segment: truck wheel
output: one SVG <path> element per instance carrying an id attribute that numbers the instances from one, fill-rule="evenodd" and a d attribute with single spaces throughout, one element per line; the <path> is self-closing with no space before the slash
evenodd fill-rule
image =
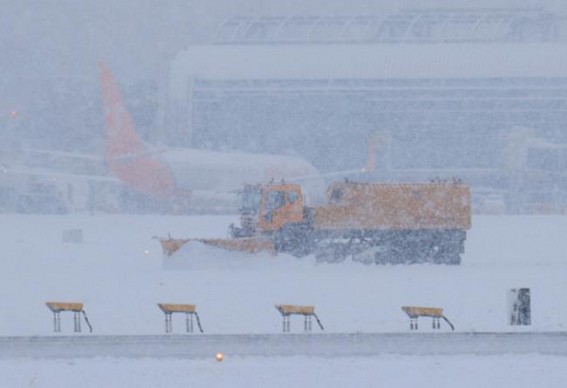
<path id="1" fill-rule="evenodd" d="M 296 257 L 303 257 L 311 253 L 312 249 L 311 233 L 307 228 L 300 224 L 290 224 L 292 225 L 287 225 L 274 233 L 274 245 L 277 252 L 281 252 L 288 253 Z"/>
<path id="2" fill-rule="evenodd" d="M 387 264 L 391 262 L 391 257 L 392 253 L 391 249 L 386 248 L 379 251 L 375 252 L 374 256 L 374 260 L 375 264 L 380 265 L 382 265 Z"/>
<path id="3" fill-rule="evenodd" d="M 463 242 L 461 239 L 456 238 L 452 238 L 444 241 L 441 247 L 439 254 L 439 263 L 442 264 L 453 265 L 457 265 L 461 264 L 461 253 Z"/>

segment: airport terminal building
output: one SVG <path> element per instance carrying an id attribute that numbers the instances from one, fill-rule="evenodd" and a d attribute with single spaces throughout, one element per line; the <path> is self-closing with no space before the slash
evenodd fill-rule
<path id="1" fill-rule="evenodd" d="M 219 27 L 211 44 L 190 47 L 178 53 L 171 63 L 165 104 L 163 137 L 166 142 L 187 144 L 198 148 L 300 155 L 324 172 L 362 168 L 375 159 L 375 170 L 364 179 L 383 180 L 418 180 L 456 177 L 470 182 L 479 201 L 500 200 L 508 212 L 530 212 L 543 209 L 562 210 L 567 206 L 567 183 L 564 175 L 567 163 L 567 18 L 539 9 L 405 10 L 377 16 L 231 18 Z"/>

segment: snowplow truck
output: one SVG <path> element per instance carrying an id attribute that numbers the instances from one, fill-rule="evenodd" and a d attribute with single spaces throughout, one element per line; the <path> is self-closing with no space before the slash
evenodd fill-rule
<path id="1" fill-rule="evenodd" d="M 240 226 L 230 225 L 229 230 L 231 238 L 225 239 L 182 239 L 164 238 L 160 241 L 165 254 L 169 257 L 188 241 L 198 241 L 224 249 L 249 252 L 267 251 L 276 253 L 283 252 L 299 257 L 314 254 L 318 261 L 339 262 L 348 258 L 365 263 L 393 264 L 427 263 L 460 265 L 467 231 L 471 224 L 471 197 L 469 187 L 459 181 L 449 182 L 401 184 L 346 182 L 333 182 L 327 189 L 325 205 L 307 208 L 300 185 L 286 184 L 248 185 L 241 191 Z"/>

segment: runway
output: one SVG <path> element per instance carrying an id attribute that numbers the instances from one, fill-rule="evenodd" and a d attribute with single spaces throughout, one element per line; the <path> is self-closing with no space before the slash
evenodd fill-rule
<path id="1" fill-rule="evenodd" d="M 567 356 L 567 332 L 512 333 L 370 333 L 336 334 L 317 333 L 309 334 L 257 334 L 235 335 L 201 334 L 175 335 L 108 336 L 83 334 L 67 336 L 0 337 L 0 358 L 68 359 L 100 357 L 196 359 L 208 358 L 220 351 L 229 357 L 275 357 L 299 356 L 320 357 L 339 357 L 391 355 L 459 355 L 540 354 L 562 356 Z"/>

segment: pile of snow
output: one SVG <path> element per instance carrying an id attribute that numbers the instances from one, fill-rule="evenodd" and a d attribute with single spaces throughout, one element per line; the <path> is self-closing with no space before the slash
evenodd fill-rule
<path id="1" fill-rule="evenodd" d="M 236 251 L 228 252 L 224 249 L 209 245 L 199 241 L 189 241 L 180 248 L 174 255 L 163 260 L 163 265 L 164 269 L 190 270 L 215 270 L 248 269 L 252 271 L 272 267 L 275 263 L 275 257 L 267 252 L 252 254 Z M 278 257 L 277 260 L 279 262 L 284 258 Z"/>

